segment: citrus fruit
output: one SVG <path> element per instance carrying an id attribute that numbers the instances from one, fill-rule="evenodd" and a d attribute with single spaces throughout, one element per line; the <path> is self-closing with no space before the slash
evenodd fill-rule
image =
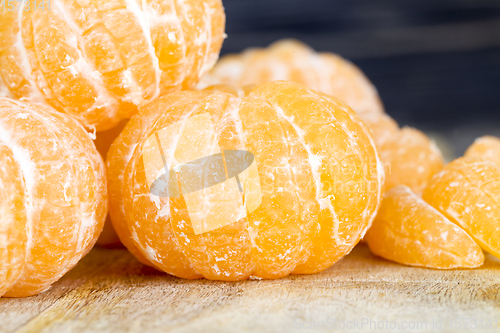
<path id="1" fill-rule="evenodd" d="M 273 279 L 292 273 L 302 274 L 318 272 L 328 267 L 350 251 L 367 230 L 379 205 L 383 173 L 374 144 L 364 124 L 349 107 L 337 100 L 295 83 L 278 81 L 257 86 L 241 95 L 233 94 L 234 89 L 221 87 L 207 91 L 187 91 L 169 94 L 141 107 L 112 145 L 107 158 L 111 219 L 120 239 L 141 261 L 175 276 L 191 279 L 204 277 L 219 280 L 242 280 L 251 276 Z"/>
<path id="2" fill-rule="evenodd" d="M 94 143 L 98 151 L 105 160 L 110 147 L 112 143 L 118 136 L 121 132 L 125 126 L 127 122 L 126 120 L 122 120 L 119 124 L 112 129 L 105 131 L 96 133 L 96 137 Z M 103 229 L 97 241 L 97 245 L 104 247 L 112 248 L 121 247 L 121 243 L 114 229 L 110 220 L 109 216 L 107 216 Z"/>
<path id="3" fill-rule="evenodd" d="M 188 88 L 196 84 L 201 76 L 210 69 L 217 60 L 224 36 L 225 18 L 221 0 L 164 0 L 142 1 L 116 0 L 90 1 L 50 0 L 50 8 L 35 8 L 32 3 L 27 5 L 28 10 L 0 10 L 0 76 L 14 97 L 49 104 L 56 109 L 73 115 L 88 128 L 96 127 L 98 131 L 113 128 L 121 119 L 128 118 L 136 112 L 139 104 L 149 101 L 164 93 Z"/>
<path id="4" fill-rule="evenodd" d="M 468 148 L 464 155 L 465 157 L 469 157 L 485 159 L 489 160 L 493 162 L 500 167 L 500 139 L 496 137 L 490 136 L 482 136 L 484 137 L 477 138 L 473 144 Z"/>
<path id="5" fill-rule="evenodd" d="M 360 69 L 350 62 L 337 55 L 330 53 L 318 53 L 303 43 L 293 40 L 282 40 L 274 43 L 265 49 L 251 48 L 239 54 L 227 55 L 221 58 L 211 72 L 203 77 L 199 87 L 204 87 L 216 84 L 229 84 L 240 86 L 259 84 L 279 80 L 286 80 L 303 84 L 312 89 L 337 97 L 346 103 L 360 115 L 375 113 L 380 114 L 384 113 L 383 105 L 374 86 L 363 73 Z"/>
<path id="6" fill-rule="evenodd" d="M 303 43 L 293 40 L 281 40 L 264 49 L 254 48 L 249 49 L 239 54 L 226 55 L 220 59 L 211 72 L 205 75 L 199 85 L 201 88 L 224 84 L 242 87 L 278 80 L 287 80 L 297 82 L 324 93 L 341 99 L 356 111 L 369 128 L 377 146 L 381 145 L 399 132 L 399 126 L 392 118 L 385 113 L 382 103 L 375 88 L 361 70 L 351 63 L 337 55 L 329 53 L 318 53 Z"/>
<path id="7" fill-rule="evenodd" d="M 85 129 L 74 119 L 42 105 L 24 103 L 0 97 L 0 189 L 2 222 L 0 226 L 0 293 L 12 297 L 30 296 L 45 290 L 71 268 L 88 252 L 95 242 L 102 228 L 107 209 L 106 182 L 104 164 Z"/>
<path id="8" fill-rule="evenodd" d="M 26 211 L 25 204 L 24 189 L 20 167 L 16 161 L 12 152 L 6 144 L 2 141 L 0 144 L 0 159 L 2 166 L 0 169 L 0 213 L 2 217 L 2 222 L 0 225 L 0 287 L 0 296 L 4 294 L 17 280 L 22 272 L 26 255 L 27 238 Z"/>
<path id="9" fill-rule="evenodd" d="M 379 151 L 380 157 L 384 164 L 386 174 L 385 191 L 397 185 L 406 185 L 412 189 L 415 193 L 420 194 L 423 190 L 431 177 L 442 169 L 444 165 L 444 160 L 440 151 L 436 145 L 423 133 L 416 129 L 405 127 L 393 134 L 382 143 L 379 147 Z"/>
<path id="10" fill-rule="evenodd" d="M 399 126 L 396 121 L 386 114 L 368 113 L 367 114 L 361 115 L 362 119 L 368 127 L 374 140 L 376 144 L 379 149 L 386 142 L 399 134 L 400 130 Z"/>
<path id="11" fill-rule="evenodd" d="M 419 135 L 408 134 L 406 130 L 401 132 L 397 123 L 385 113 L 381 101 L 375 88 L 361 70 L 351 63 L 337 55 L 326 53 L 318 53 L 302 43 L 294 40 L 283 40 L 274 43 L 266 49 L 252 48 L 238 54 L 227 55 L 221 58 L 212 71 L 203 77 L 199 87 L 221 84 L 229 84 L 241 87 L 278 80 L 289 80 L 303 84 L 311 88 L 341 99 L 357 112 L 368 127 L 381 153 L 382 147 L 387 141 L 392 141 L 386 146 L 387 152 L 381 157 L 384 163 L 392 166 L 387 169 L 386 173 L 392 172 L 388 181 L 389 186 L 406 183 L 401 183 L 399 178 L 406 179 L 407 175 L 404 171 L 409 164 L 417 163 L 408 171 L 413 172 L 416 165 L 420 169 L 427 168 L 426 163 L 420 165 L 421 159 L 408 153 L 401 156 L 403 149 L 398 140 L 416 138 L 417 142 L 410 145 L 410 149 L 422 144 L 433 160 L 440 157 L 435 148 L 423 134 Z M 420 191 L 426 183 L 420 179 L 435 171 L 431 166 L 422 174 L 418 174 L 413 183 L 417 184 L 419 188 L 415 188 L 415 184 L 409 183 L 413 188 Z M 400 161 L 406 165 L 397 166 Z"/>
<path id="12" fill-rule="evenodd" d="M 487 160 L 468 157 L 464 157 L 456 160 L 447 165 L 444 170 L 434 176 L 429 183 L 423 193 L 423 199 L 433 206 L 449 219 L 467 231 L 482 248 L 496 257 L 500 257 L 500 239 L 499 235 L 500 225 L 500 169 L 492 162 Z"/>
<path id="13" fill-rule="evenodd" d="M 373 253 L 386 259 L 407 265 L 441 269 L 464 268 L 473 268 L 482 265 L 484 258 L 482 250 L 466 232 L 412 192 L 410 188 L 403 185 L 399 185 L 386 192 L 379 211 L 371 227 L 364 238 Z"/>

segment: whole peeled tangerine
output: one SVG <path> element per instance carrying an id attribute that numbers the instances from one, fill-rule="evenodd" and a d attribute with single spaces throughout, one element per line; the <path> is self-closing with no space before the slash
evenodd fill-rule
<path id="1" fill-rule="evenodd" d="M 0 296 L 17 297 L 30 296 L 45 290 L 69 270 L 92 248 L 102 228 L 107 210 L 106 182 L 104 164 L 91 139 L 85 130 L 76 120 L 42 105 L 23 103 L 0 97 L 0 283 Z"/>
<path id="2" fill-rule="evenodd" d="M 338 55 L 325 52 L 319 53 L 301 42 L 294 40 L 281 40 L 274 43 L 267 48 L 250 48 L 239 54 L 233 54 L 222 57 L 211 71 L 202 78 L 199 87 L 203 88 L 209 85 L 231 84 L 241 87 L 280 80 L 292 81 L 305 85 L 310 88 L 338 98 L 344 102 L 359 115 L 368 127 L 378 147 L 384 142 L 398 132 L 399 126 L 391 117 L 386 114 L 382 103 L 375 87 L 361 70 L 352 63 Z"/>
<path id="3" fill-rule="evenodd" d="M 358 116 L 343 103 L 298 84 L 280 81 L 261 85 L 239 93 L 228 87 L 199 91 L 186 91 L 166 95 L 142 107 L 137 115 L 132 118 L 110 149 L 107 159 L 111 220 L 122 241 L 142 262 L 179 277 L 193 279 L 202 277 L 219 280 L 242 280 L 251 276 L 270 279 L 283 277 L 290 273 L 305 274 L 318 272 L 330 266 L 351 251 L 369 227 L 379 205 L 383 173 L 373 141 Z"/>
<path id="4" fill-rule="evenodd" d="M 203 77 L 200 86 L 219 84 L 229 84 L 240 86 L 264 83 L 279 80 L 286 80 L 296 82 L 305 85 L 310 88 L 336 97 L 346 103 L 356 112 L 362 116 L 369 115 L 385 115 L 384 108 L 375 87 L 358 67 L 340 56 L 332 53 L 320 53 L 316 52 L 308 46 L 296 40 L 281 40 L 274 43 L 267 48 L 250 48 L 239 54 L 232 54 L 224 56 L 208 74 Z"/>
<path id="5" fill-rule="evenodd" d="M 33 1 L 16 11 L 2 10 L 0 14 L 0 79 L 11 97 L 21 98 L 33 102 L 46 103 L 60 111 L 71 114 L 89 129 L 95 127 L 100 131 L 112 128 L 122 119 L 131 117 L 137 110 L 138 105 L 170 92 L 188 88 L 196 84 L 201 76 L 215 64 L 224 38 L 225 17 L 221 0 L 154 0 L 150 1 L 114 0 L 85 1 L 81 0 L 51 0 L 50 5 L 43 8 L 33 6 Z"/>

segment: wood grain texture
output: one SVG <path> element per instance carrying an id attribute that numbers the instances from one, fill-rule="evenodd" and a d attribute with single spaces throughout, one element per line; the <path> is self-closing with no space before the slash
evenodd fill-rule
<path id="1" fill-rule="evenodd" d="M 342 325 L 357 324 L 351 331 L 378 331 L 370 329 L 369 321 L 388 328 L 394 321 L 395 329 L 381 328 L 380 332 L 401 331 L 405 322 L 422 325 L 417 332 L 433 332 L 442 324 L 442 331 L 453 331 L 450 320 L 458 319 L 462 325 L 460 332 L 478 332 L 497 331 L 496 327 L 472 328 L 470 319 L 488 321 L 500 320 L 500 262 L 489 255 L 484 266 L 475 270 L 442 271 L 407 267 L 389 262 L 372 255 L 365 245 L 358 245 L 351 254 L 329 269 L 319 274 L 306 276 L 293 276 L 278 280 L 254 280 L 232 283 L 202 280 L 190 281 L 175 278 L 142 265 L 124 250 L 111 250 L 95 249 L 68 274 L 45 293 L 25 299 L 0 299 L 0 332 L 248 332 L 252 331 L 273 332 L 311 331 L 313 324 L 320 331 L 342 331 Z M 464 318 L 469 318 L 469 327 L 464 327 Z"/>

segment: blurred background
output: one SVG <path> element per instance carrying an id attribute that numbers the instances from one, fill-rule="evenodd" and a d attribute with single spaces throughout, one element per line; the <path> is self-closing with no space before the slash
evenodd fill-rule
<path id="1" fill-rule="evenodd" d="M 361 68 L 378 89 L 387 111 L 401 125 L 413 126 L 425 131 L 435 138 L 447 157 L 459 156 L 476 137 L 487 134 L 500 136 L 500 0 L 224 0 L 227 17 L 227 35 L 222 54 L 239 52 L 250 46 L 266 46 L 276 40 L 284 38 L 298 38 L 319 51 L 335 52 L 352 61 Z"/>

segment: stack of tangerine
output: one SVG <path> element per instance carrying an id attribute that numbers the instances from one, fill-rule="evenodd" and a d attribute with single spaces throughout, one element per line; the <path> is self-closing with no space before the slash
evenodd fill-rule
<path id="1" fill-rule="evenodd" d="M 440 151 L 426 135 L 413 128 L 401 128 L 385 113 L 375 88 L 357 67 L 335 54 L 319 53 L 296 41 L 280 41 L 265 49 L 254 49 L 222 58 L 214 68 L 224 37 L 224 14 L 221 0 L 150 1 L 141 3 L 126 0 L 88 1 L 52 0 L 50 8 L 0 12 L 0 90 L 6 97 L 0 99 L 0 212 L 0 296 L 29 296 L 45 290 L 78 262 L 93 246 L 103 227 L 109 201 L 110 222 L 106 223 L 98 243 L 106 247 L 123 243 L 141 262 L 178 277 L 235 281 L 252 277 L 271 279 L 289 275 L 321 272 L 349 253 L 364 236 L 373 253 L 404 264 L 443 269 L 480 266 L 485 258 L 481 248 L 499 257 L 500 238 L 495 235 L 500 223 L 500 139 L 482 137 L 467 151 L 466 156 L 445 166 Z"/>

